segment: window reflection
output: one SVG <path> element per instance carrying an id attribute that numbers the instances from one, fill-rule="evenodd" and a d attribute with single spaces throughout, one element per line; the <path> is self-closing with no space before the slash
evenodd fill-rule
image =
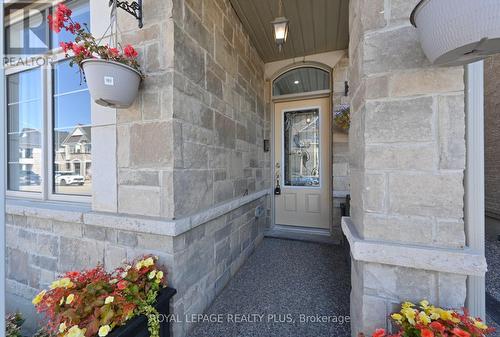
<path id="1" fill-rule="evenodd" d="M 41 78 L 41 73 L 39 68 L 21 72 L 7 77 L 7 99 L 8 151 L 8 189 L 14 191 L 41 192 L 42 174 L 41 160 L 42 158 L 42 139 L 41 135 L 42 121 Z"/>
<path id="2" fill-rule="evenodd" d="M 308 186 L 315 187 L 320 185 L 320 174 L 319 170 L 320 166 L 320 122 L 318 109 L 312 109 L 312 110 L 294 111 L 285 112 L 284 117 L 284 186 Z"/>
<path id="3" fill-rule="evenodd" d="M 85 82 L 81 81 L 78 71 L 69 66 L 69 61 L 64 61 L 56 64 L 53 74 L 54 89 L 53 106 L 53 118 L 54 130 L 53 135 L 54 157 L 54 192 L 61 194 L 91 195 L 92 176 L 91 153 L 91 129 L 90 96 Z"/>

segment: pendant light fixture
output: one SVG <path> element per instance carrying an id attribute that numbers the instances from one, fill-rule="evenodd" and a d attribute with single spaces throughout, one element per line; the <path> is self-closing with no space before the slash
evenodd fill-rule
<path id="1" fill-rule="evenodd" d="M 279 2 L 279 16 L 275 20 L 271 22 L 273 26 L 274 30 L 274 35 L 275 41 L 278 47 L 279 52 L 282 52 L 283 46 L 287 39 L 289 27 L 289 21 L 282 13 L 283 9 L 283 5 L 282 0 L 278 0 Z"/>

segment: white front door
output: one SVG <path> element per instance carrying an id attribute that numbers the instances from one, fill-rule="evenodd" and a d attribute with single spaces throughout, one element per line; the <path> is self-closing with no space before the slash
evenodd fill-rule
<path id="1" fill-rule="evenodd" d="M 329 229 L 331 216 L 330 131 L 330 98 L 324 98 L 275 103 L 275 178 L 274 183 L 278 193 L 275 197 L 275 208 L 276 224 Z"/>

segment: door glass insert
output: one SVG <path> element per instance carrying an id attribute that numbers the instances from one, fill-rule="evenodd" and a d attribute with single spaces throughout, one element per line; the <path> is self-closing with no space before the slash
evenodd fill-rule
<path id="1" fill-rule="evenodd" d="M 284 134 L 284 186 L 295 186 L 320 187 L 320 121 L 318 109 L 307 109 L 309 110 L 291 111 L 285 112 L 284 117 L 284 126 L 283 130 Z"/>

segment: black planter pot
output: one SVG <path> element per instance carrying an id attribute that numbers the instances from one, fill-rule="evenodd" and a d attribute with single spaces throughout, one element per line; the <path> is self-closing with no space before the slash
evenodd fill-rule
<path id="1" fill-rule="evenodd" d="M 150 335 L 148 328 L 147 319 L 145 315 L 141 315 L 130 320 L 124 325 L 113 330 L 108 336 L 111 337 L 149 337 Z M 155 307 L 163 318 L 160 321 L 160 337 L 170 337 L 170 324 L 167 318 L 169 314 L 170 299 L 176 294 L 176 290 L 168 287 L 160 290 Z"/>

